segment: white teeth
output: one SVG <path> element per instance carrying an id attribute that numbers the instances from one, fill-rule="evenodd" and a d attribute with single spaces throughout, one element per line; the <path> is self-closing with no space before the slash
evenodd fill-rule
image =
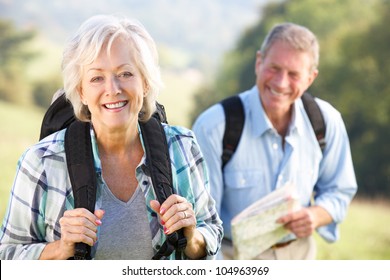
<path id="1" fill-rule="evenodd" d="M 126 105 L 126 102 L 122 101 L 122 102 L 115 103 L 105 104 L 105 108 L 106 107 L 109 109 L 113 109 L 120 108 Z"/>
<path id="2" fill-rule="evenodd" d="M 285 94 L 281 93 L 280 93 L 276 91 L 275 91 L 272 89 L 271 88 L 271 93 L 274 95 L 278 96 L 282 96 Z"/>

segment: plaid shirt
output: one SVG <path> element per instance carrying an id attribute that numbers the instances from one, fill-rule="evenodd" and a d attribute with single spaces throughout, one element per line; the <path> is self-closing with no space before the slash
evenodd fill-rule
<path id="1" fill-rule="evenodd" d="M 7 211 L 2 224 L 0 235 L 0 259 L 38 259 L 46 244 L 61 239 L 61 229 L 58 221 L 63 215 L 65 210 L 74 209 L 74 199 L 71 185 L 67 170 L 64 147 L 65 129 L 47 137 L 26 151 L 21 157 L 18 163 L 16 175 L 11 194 Z M 207 259 L 213 259 L 219 249 L 223 234 L 222 224 L 217 214 L 214 201 L 209 193 L 209 179 L 206 165 L 192 131 L 181 127 L 164 125 L 168 143 L 172 169 L 174 192 L 184 197 L 192 204 L 197 220 L 197 228 L 203 235 L 206 242 Z M 150 177 L 143 170 L 145 155 L 136 170 L 136 176 L 145 198 L 152 237 L 152 246 L 155 253 L 165 240 L 165 235 L 156 215 L 149 206 L 150 200 L 156 199 Z M 97 209 L 101 204 L 101 191 L 103 180 L 98 180 L 101 176 L 101 164 L 98 154 L 96 140 L 92 127 L 91 134 L 95 166 L 98 184 L 96 205 Z M 170 259 L 175 259 L 175 254 L 171 254 Z M 96 251 L 97 243 L 91 252 Z M 183 253 L 181 258 L 186 258 Z"/>

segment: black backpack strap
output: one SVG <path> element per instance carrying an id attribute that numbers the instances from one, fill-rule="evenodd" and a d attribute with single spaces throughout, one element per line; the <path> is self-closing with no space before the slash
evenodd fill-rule
<path id="1" fill-rule="evenodd" d="M 156 101 L 156 110 L 154 114 L 153 113 L 153 117 L 160 121 L 161 123 L 165 123 L 168 124 L 168 121 L 164 105 L 161 104 Z"/>
<path id="2" fill-rule="evenodd" d="M 173 192 L 173 188 L 171 164 L 165 132 L 163 127 L 159 120 L 153 117 L 148 122 L 140 124 L 146 154 L 147 164 L 151 177 L 154 190 L 158 201 L 162 204 Z M 187 242 L 182 230 L 169 234 L 165 242 L 157 253 L 152 259 L 160 259 L 168 257 L 175 250 L 178 255 L 186 246 Z"/>
<path id="3" fill-rule="evenodd" d="M 314 98 L 310 93 L 306 92 L 301 97 L 306 112 L 308 116 L 314 131 L 320 147 L 322 151 L 325 149 L 326 142 L 325 139 L 326 128 L 324 119 L 321 111 L 317 103 Z"/>
<path id="4" fill-rule="evenodd" d="M 220 102 L 223 107 L 225 114 L 225 130 L 222 143 L 223 145 L 222 149 L 223 149 L 221 158 L 222 160 L 222 169 L 223 169 L 234 153 L 239 143 L 245 121 L 245 117 L 243 105 L 240 98 L 237 94 L 236 96 L 232 96 L 225 99 Z"/>
<path id="5" fill-rule="evenodd" d="M 90 124 L 85 122 L 75 121 L 67 128 L 65 136 L 65 148 L 68 171 L 72 187 L 74 198 L 74 208 L 85 208 L 93 213 L 95 208 L 96 196 L 96 189 L 97 183 L 96 178 L 96 174 L 94 166 L 92 147 L 90 135 Z M 91 259 L 91 247 L 84 243 L 77 243 L 75 251 L 74 259 Z"/>
<path id="6" fill-rule="evenodd" d="M 41 127 L 40 136 L 39 140 L 40 140 L 49 135 L 55 132 L 67 127 L 76 120 L 71 103 L 66 99 L 64 90 L 60 90 L 55 93 L 59 95 L 55 100 L 50 106 L 46 112 L 43 119 Z"/>

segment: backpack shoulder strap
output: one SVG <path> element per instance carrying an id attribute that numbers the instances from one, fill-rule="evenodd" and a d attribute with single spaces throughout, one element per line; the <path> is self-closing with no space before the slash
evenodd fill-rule
<path id="1" fill-rule="evenodd" d="M 147 166 L 150 172 L 153 186 L 157 199 L 162 204 L 173 192 L 173 186 L 171 164 L 165 132 L 163 127 L 160 121 L 153 117 L 148 122 L 144 123 L 139 122 L 144 143 L 147 162 Z M 186 247 L 187 242 L 182 229 L 178 231 L 168 235 L 166 241 L 154 257 L 152 259 L 159 259 L 170 256 L 175 249 L 177 254 Z"/>
<path id="2" fill-rule="evenodd" d="M 222 157 L 222 169 L 223 169 L 234 153 L 237 147 L 240 140 L 245 120 L 245 116 L 242 102 L 239 96 L 235 95 L 225 99 L 220 102 L 223 107 L 225 115 L 226 122 L 225 126 L 225 130 L 222 143 L 223 145 L 222 150 L 223 148 Z"/>
<path id="3" fill-rule="evenodd" d="M 66 99 L 64 90 L 60 89 L 55 93 L 56 97 L 55 99 L 46 112 L 43 119 L 41 126 L 40 136 L 39 141 L 45 137 L 55 132 L 67 127 L 76 120 L 74 113 L 73 108 L 70 102 Z"/>
<path id="4" fill-rule="evenodd" d="M 90 124 L 85 122 L 75 121 L 67 128 L 65 135 L 65 151 L 68 171 L 74 196 L 74 204 L 75 208 L 85 208 L 93 213 L 95 208 L 96 196 L 96 187 L 97 183 L 96 178 L 96 174 L 94 166 L 90 133 Z M 77 243 L 75 252 L 74 259 L 91 259 L 91 247 L 84 243 Z"/>
<path id="5" fill-rule="evenodd" d="M 223 139 L 222 168 L 223 169 L 234 153 L 239 143 L 245 120 L 245 116 L 241 99 L 237 96 L 232 96 L 225 99 L 220 102 L 223 107 L 225 113 L 226 123 Z M 325 139 L 326 125 L 321 111 L 313 96 L 307 92 L 305 92 L 302 97 L 303 104 L 312 126 L 321 149 L 323 151 L 326 145 Z"/>
<path id="6" fill-rule="evenodd" d="M 302 101 L 306 112 L 308 116 L 314 131 L 320 147 L 322 151 L 323 151 L 326 145 L 325 136 L 326 128 L 324 119 L 321 111 L 315 99 L 310 93 L 306 92 L 302 95 Z"/>

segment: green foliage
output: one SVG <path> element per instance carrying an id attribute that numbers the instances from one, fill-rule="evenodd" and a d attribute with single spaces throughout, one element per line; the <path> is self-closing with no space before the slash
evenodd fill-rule
<path id="1" fill-rule="evenodd" d="M 335 80 L 343 77 L 340 84 L 342 95 L 338 95 L 335 100 L 342 106 L 351 141 L 357 175 L 362 188 L 360 192 L 370 196 L 390 195 L 390 164 L 389 160 L 390 152 L 388 148 L 390 112 L 390 86 L 388 79 L 390 72 L 390 58 L 385 54 L 389 52 L 390 32 L 388 28 L 390 21 L 390 5 L 389 1 L 382 1 L 378 7 L 377 19 L 364 33 L 347 36 L 343 41 L 341 48 L 344 60 L 337 70 L 329 77 Z"/>
<path id="2" fill-rule="evenodd" d="M 360 193 L 372 197 L 383 195 L 390 197 L 390 150 L 387 146 L 389 137 L 390 87 L 388 80 L 390 76 L 390 58 L 386 55 L 389 51 L 390 33 L 390 1 L 374 0 L 315 0 L 294 1 L 275 2 L 266 6 L 258 23 L 244 32 L 234 49 L 226 55 L 223 63 L 215 82 L 207 85 L 195 95 L 195 109 L 192 114 L 192 121 L 207 107 L 227 96 L 236 94 L 253 86 L 255 82 L 254 68 L 255 56 L 266 34 L 274 24 L 287 21 L 298 23 L 308 27 L 317 35 L 321 47 L 320 56 L 319 75 L 310 90 L 315 95 L 328 101 L 342 113 L 349 134 Z"/>
<path id="3" fill-rule="evenodd" d="M 34 104 L 44 108 L 48 108 L 50 105 L 53 95 L 58 89 L 62 87 L 62 79 L 60 76 L 56 76 L 51 79 L 39 81 L 35 82 L 33 86 L 33 90 L 32 94 L 33 98 L 33 102 Z"/>
<path id="4" fill-rule="evenodd" d="M 26 83 L 26 77 L 24 72 L 25 66 L 34 56 L 34 53 L 25 50 L 25 44 L 34 37 L 35 33 L 31 31 L 24 32 L 16 30 L 11 22 L 2 20 L 0 18 L 0 99 L 27 104 L 30 100 L 28 95 L 25 94 L 28 88 L 28 83 Z"/>

